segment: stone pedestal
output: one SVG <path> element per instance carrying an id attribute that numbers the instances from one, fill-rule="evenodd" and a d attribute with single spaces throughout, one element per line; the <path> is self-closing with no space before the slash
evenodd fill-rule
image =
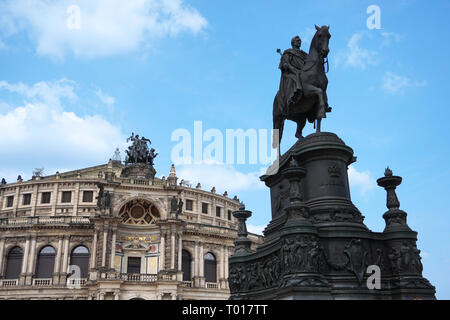
<path id="1" fill-rule="evenodd" d="M 406 222 L 407 213 L 399 209 L 399 202 L 394 190 L 402 181 L 389 170 L 384 178 L 378 179 L 378 184 L 386 189 L 388 211 L 383 216 L 386 221 L 386 228 L 383 233 L 372 232 L 363 224 L 364 217 L 351 201 L 347 169 L 350 164 L 356 161 L 352 150 L 336 134 L 324 132 L 310 135 L 299 141 L 279 159 L 279 170 L 274 174 L 262 176 L 261 180 L 270 188 L 271 198 L 272 219 L 264 232 L 264 240 L 254 253 L 241 248 L 243 243 L 249 249 L 246 233 L 241 235 L 234 254 L 229 261 L 230 274 L 229 283 L 232 299 L 421 299 L 434 299 L 435 289 L 423 276 L 419 252 L 416 246 L 417 234 L 409 228 Z M 367 271 L 369 266 L 379 269 L 380 288 L 373 288 L 367 282 L 372 273 Z"/>
<path id="2" fill-rule="evenodd" d="M 156 173 L 156 171 L 153 166 L 145 163 L 136 163 L 132 164 L 126 165 L 122 171 L 121 176 L 126 178 L 128 177 L 140 179 L 153 179 Z"/>

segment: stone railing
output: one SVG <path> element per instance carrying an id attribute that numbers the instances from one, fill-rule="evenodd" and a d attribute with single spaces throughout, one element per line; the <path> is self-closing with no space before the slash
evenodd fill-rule
<path id="1" fill-rule="evenodd" d="M 217 289 L 219 288 L 219 284 L 217 283 L 210 282 L 206 282 L 205 285 L 206 288 L 209 289 Z"/>
<path id="2" fill-rule="evenodd" d="M 193 282 L 191 281 L 182 281 L 181 286 L 189 288 L 192 288 L 193 286 Z"/>
<path id="3" fill-rule="evenodd" d="M 61 216 L 63 217 L 34 217 L 12 218 L 4 218 L 0 219 L 0 227 L 16 226 L 27 225 L 59 225 L 63 224 L 65 225 L 69 224 L 86 225 L 91 224 L 90 218 L 86 217 Z"/>
<path id="4" fill-rule="evenodd" d="M 11 287 L 18 286 L 19 282 L 19 280 L 17 279 L 2 279 L 4 280 L 0 280 L 0 287 Z"/>
<path id="5" fill-rule="evenodd" d="M 191 224 L 187 224 L 185 228 L 186 231 L 197 232 L 205 233 L 210 234 L 214 234 L 223 235 L 231 237 L 237 237 L 237 230 L 235 230 L 223 227 L 209 225 L 193 223 Z"/>
<path id="6" fill-rule="evenodd" d="M 104 280 L 118 280 L 134 282 L 156 282 L 158 279 L 158 275 L 154 274 L 138 274 L 124 273 L 112 272 L 109 272 L 101 274 L 101 279 Z"/>
<path id="7" fill-rule="evenodd" d="M 121 274 L 121 279 L 125 281 L 140 282 L 155 282 L 158 280 L 158 276 L 155 274 Z"/>
<path id="8" fill-rule="evenodd" d="M 167 281 L 176 281 L 177 279 L 177 275 L 174 273 L 164 272 L 160 272 L 158 275 L 158 280 Z"/>
<path id="9" fill-rule="evenodd" d="M 52 279 L 43 279 L 35 278 L 37 279 L 33 279 L 32 284 L 34 286 L 51 286 L 52 284 Z"/>
<path id="10" fill-rule="evenodd" d="M 165 184 L 165 182 L 155 180 L 139 179 L 126 179 L 121 181 L 128 184 L 136 185 L 149 186 L 161 186 Z"/>
<path id="11" fill-rule="evenodd" d="M 70 287 L 85 286 L 87 281 L 87 279 L 85 278 L 71 278 L 67 279 L 67 286 Z"/>

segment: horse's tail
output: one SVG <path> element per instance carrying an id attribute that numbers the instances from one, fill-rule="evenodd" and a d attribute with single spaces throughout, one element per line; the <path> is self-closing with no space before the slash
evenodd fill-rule
<path id="1" fill-rule="evenodd" d="M 283 132 L 284 126 L 284 121 L 285 119 L 283 115 L 282 109 L 281 100 L 279 96 L 279 92 L 278 92 L 275 97 L 274 101 L 273 110 L 273 130 L 274 128 L 272 147 L 274 148 L 278 148 L 280 144 Z M 278 130 L 278 135 L 277 133 L 275 130 Z"/>

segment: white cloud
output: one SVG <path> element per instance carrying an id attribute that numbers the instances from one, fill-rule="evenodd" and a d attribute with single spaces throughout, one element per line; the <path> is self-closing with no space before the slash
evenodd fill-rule
<path id="1" fill-rule="evenodd" d="M 414 81 L 407 77 L 401 76 L 397 74 L 390 72 L 386 72 L 382 79 L 382 88 L 390 93 L 395 93 L 402 92 L 404 88 L 415 87 L 423 87 L 427 85 L 426 81 Z"/>
<path id="2" fill-rule="evenodd" d="M 9 111 L 0 114 L 0 127 L 2 131 L 0 138 L 0 159 L 2 159 L 2 169 L 6 172 L 13 170 L 23 171 L 25 166 L 43 167 L 61 167 L 74 165 L 78 162 L 100 164 L 106 162 L 117 146 L 123 146 L 124 137 L 119 128 L 110 123 L 98 115 L 92 115 L 80 116 L 64 109 L 64 103 L 76 101 L 75 82 L 63 79 L 58 81 L 37 83 L 32 86 L 28 86 L 22 83 L 12 84 L 4 81 L 0 81 L 0 90 L 5 90 L 16 94 L 25 99 L 23 105 L 10 106 Z M 54 172 L 46 172 L 51 175 Z"/>
<path id="3" fill-rule="evenodd" d="M 263 234 L 263 230 L 267 227 L 264 225 L 259 225 L 247 224 L 247 230 L 248 232 L 257 234 L 261 235 Z"/>
<path id="4" fill-rule="evenodd" d="M 227 165 L 212 161 L 205 161 L 201 164 L 187 164 L 179 165 L 176 169 L 178 178 L 190 181 L 195 186 L 199 181 L 201 184 L 203 189 L 209 191 L 212 187 L 216 187 L 217 193 L 222 193 L 226 191 L 230 194 L 245 190 L 263 189 L 265 187 L 264 183 L 259 180 L 260 173 L 256 172 L 244 173 L 239 171 L 231 165 Z"/>
<path id="5" fill-rule="evenodd" d="M 398 42 L 404 39 L 404 35 L 402 35 L 392 32 L 386 32 L 382 31 L 381 34 L 382 38 L 383 38 L 380 48 L 384 48 L 389 46 L 392 42 Z"/>
<path id="6" fill-rule="evenodd" d="M 100 100 L 103 103 L 108 106 L 110 106 L 114 105 L 116 101 L 115 98 L 105 93 L 100 89 L 96 89 L 94 92 Z"/>
<path id="7" fill-rule="evenodd" d="M 359 44 L 363 37 L 366 32 L 359 32 L 354 34 L 353 34 L 349 41 L 348 41 L 346 50 L 337 55 L 337 60 L 336 58 L 337 63 L 343 62 L 344 66 L 347 66 L 361 69 L 365 69 L 369 65 L 374 65 L 378 62 L 377 60 L 378 52 L 362 48 Z"/>
<path id="8" fill-rule="evenodd" d="M 36 44 L 36 50 L 38 54 L 56 59 L 63 59 L 68 52 L 78 57 L 91 58 L 106 56 L 133 51 L 157 39 L 168 36 L 175 36 L 184 31 L 196 34 L 203 30 L 207 25 L 207 21 L 196 9 L 184 4 L 182 0 L 136 0 L 132 1 L 116 0 L 79 0 L 75 1 L 61 0 L 46 1 L 24 0 L 2 0 L 0 6 L 0 29 L 5 38 L 24 30 Z M 71 15 L 67 11 L 72 4 L 80 7 L 80 29 L 68 28 L 68 21 Z"/>
<path id="9" fill-rule="evenodd" d="M 375 179 L 372 178 L 370 171 L 366 171 L 360 172 L 356 170 L 353 166 L 349 166 L 348 171 L 349 182 L 351 187 L 359 189 L 361 195 L 364 196 L 368 193 L 367 192 L 375 188 L 376 184 Z"/>

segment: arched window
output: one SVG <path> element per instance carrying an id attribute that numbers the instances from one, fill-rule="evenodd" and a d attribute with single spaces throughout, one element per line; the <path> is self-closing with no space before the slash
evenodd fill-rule
<path id="1" fill-rule="evenodd" d="M 18 279 L 21 271 L 23 256 L 23 252 L 21 248 L 16 246 L 10 250 L 7 256 L 6 267 L 5 275 L 5 279 Z"/>
<path id="2" fill-rule="evenodd" d="M 215 256 L 211 253 L 209 252 L 204 255 L 204 267 L 205 281 L 208 282 L 217 282 L 216 265 L 216 260 Z"/>
<path id="3" fill-rule="evenodd" d="M 189 252 L 185 250 L 182 250 L 182 267 L 183 277 L 183 281 L 191 281 L 191 256 Z"/>
<path id="4" fill-rule="evenodd" d="M 70 265 L 75 265 L 79 267 L 80 269 L 80 275 L 74 275 L 74 278 L 86 278 L 88 277 L 89 257 L 89 249 L 84 246 L 77 246 L 72 250 L 70 258 Z"/>
<path id="5" fill-rule="evenodd" d="M 39 251 L 36 267 L 36 273 L 35 277 L 39 279 L 45 279 L 52 278 L 54 269 L 55 255 L 55 249 L 51 246 L 45 246 Z"/>
<path id="6" fill-rule="evenodd" d="M 160 218 L 159 212 L 156 206 L 146 200 L 141 199 L 137 199 L 129 202 L 122 207 L 119 212 L 119 216 L 122 218 L 122 222 L 126 224 L 137 225 L 150 225 L 155 224 L 156 220 Z"/>

